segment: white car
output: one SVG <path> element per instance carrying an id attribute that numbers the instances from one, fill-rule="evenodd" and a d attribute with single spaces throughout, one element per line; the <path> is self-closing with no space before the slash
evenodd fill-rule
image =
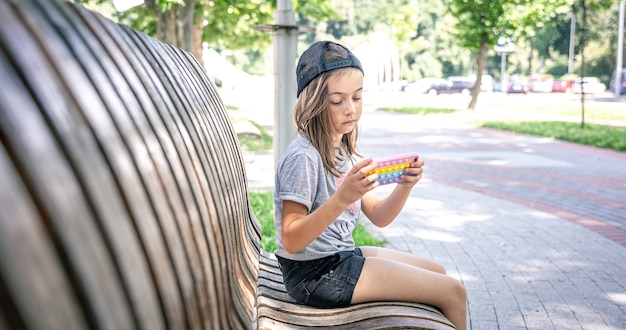
<path id="1" fill-rule="evenodd" d="M 428 77 L 427 78 L 423 78 L 417 81 L 410 83 L 405 86 L 404 91 L 407 92 L 419 94 L 425 94 L 431 87 L 445 83 L 444 79 Z"/>
<path id="2" fill-rule="evenodd" d="M 602 93 L 606 91 L 606 86 L 601 82 L 599 78 L 595 77 L 585 77 L 583 78 L 578 78 L 574 81 L 572 89 L 573 93 L 580 94 L 582 90 L 586 94 L 597 94 Z M 581 89 L 581 81 L 584 85 Z"/>

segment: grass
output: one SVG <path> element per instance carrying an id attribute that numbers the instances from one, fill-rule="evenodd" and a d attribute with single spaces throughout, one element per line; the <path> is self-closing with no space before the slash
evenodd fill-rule
<path id="1" fill-rule="evenodd" d="M 261 246 L 264 251 L 273 252 L 276 248 L 274 218 L 273 191 L 267 192 L 250 192 L 249 197 L 252 209 L 257 219 L 260 223 L 262 228 Z"/>
<path id="2" fill-rule="evenodd" d="M 525 121 L 495 122 L 490 121 L 482 123 L 482 127 L 492 128 L 526 134 L 546 137 L 604 148 L 614 149 L 620 151 L 626 151 L 626 127 L 621 127 L 593 124 L 585 124 L 583 129 L 579 123 L 552 121 Z"/>
<path id="3" fill-rule="evenodd" d="M 272 137 L 263 126 L 253 121 L 249 121 L 262 133 L 260 139 L 258 136 L 249 134 L 238 134 L 238 137 L 242 150 L 247 151 L 270 150 L 273 148 L 273 139 Z"/>
<path id="4" fill-rule="evenodd" d="M 443 108 L 421 107 L 412 107 L 407 106 L 403 107 L 380 107 L 379 110 L 384 110 L 408 114 L 424 115 L 445 114 L 449 114 L 456 113 L 458 110 L 447 108 Z"/>
<path id="5" fill-rule="evenodd" d="M 255 215 L 261 224 L 262 230 L 261 247 L 266 251 L 271 252 L 275 251 L 276 247 L 274 218 L 273 192 L 250 192 L 250 202 Z M 353 234 L 357 246 L 382 246 L 386 244 L 386 241 L 379 239 L 371 234 L 362 222 L 360 219 Z"/>
<path id="6" fill-rule="evenodd" d="M 495 102 L 488 105 L 489 108 L 502 109 L 506 109 L 510 111 L 527 113 L 536 116 L 541 116 L 545 115 L 569 117 L 579 121 L 581 116 L 581 108 L 580 104 L 574 103 L 555 104 L 553 103 L 543 105 L 541 104 L 530 104 L 522 102 L 509 102 L 503 103 Z M 596 120 L 611 121 L 613 120 L 626 121 L 626 111 L 616 111 L 613 109 L 606 109 L 594 104 L 587 104 L 585 107 L 585 118 L 591 120 Z"/>
<path id="7" fill-rule="evenodd" d="M 492 128 L 526 134 L 547 137 L 582 144 L 621 151 L 626 151 L 626 127 L 587 123 L 582 129 L 580 123 L 575 122 L 579 115 L 576 111 L 550 108 L 536 107 L 526 111 L 534 113 L 534 117 L 560 115 L 573 121 L 554 121 L 500 120 L 495 121 L 476 113 L 460 112 L 465 115 L 465 119 L 470 121 L 474 125 L 488 128 Z M 443 114 L 452 116 L 461 113 L 457 110 L 444 108 L 412 107 L 383 107 L 381 110 L 411 114 L 424 115 Z M 588 111 L 591 120 L 626 120 L 626 111 L 622 112 L 605 110 Z M 453 120 L 462 120 L 460 115 Z"/>

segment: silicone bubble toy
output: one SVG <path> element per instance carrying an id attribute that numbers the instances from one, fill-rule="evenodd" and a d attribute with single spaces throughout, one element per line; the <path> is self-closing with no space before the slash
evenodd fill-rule
<path id="1" fill-rule="evenodd" d="M 405 174 L 405 169 L 410 167 L 411 163 L 418 160 L 418 156 L 415 152 L 378 159 L 374 159 L 374 162 L 379 166 L 367 174 L 370 175 L 375 173 L 379 176 L 377 180 L 381 186 L 382 185 L 406 181 L 401 178 L 401 175 Z"/>

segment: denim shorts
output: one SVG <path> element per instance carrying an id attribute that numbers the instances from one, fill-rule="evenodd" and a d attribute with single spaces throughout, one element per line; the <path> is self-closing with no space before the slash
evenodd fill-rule
<path id="1" fill-rule="evenodd" d="M 360 249 L 358 248 L 352 251 L 345 251 L 323 258 L 305 261 L 298 261 L 277 257 L 283 274 L 284 283 L 288 293 L 297 303 L 310 306 L 325 308 L 344 307 L 350 305 L 355 286 L 363 268 L 365 260 Z"/>

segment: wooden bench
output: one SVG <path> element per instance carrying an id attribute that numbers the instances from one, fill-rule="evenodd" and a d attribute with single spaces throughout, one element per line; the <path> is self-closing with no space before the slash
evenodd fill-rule
<path id="1" fill-rule="evenodd" d="M 79 6 L 55 0 L 0 0 L 0 199 L 0 329 L 266 329 L 323 327 L 364 329 L 401 327 L 449 329 L 453 326 L 436 309 L 419 304 L 391 303 L 363 304 L 340 309 L 317 309 L 296 305 L 286 293 L 273 255 L 260 250 L 260 227 L 249 205 L 246 172 L 236 133 L 213 83 L 191 54 L 114 23 Z"/>

